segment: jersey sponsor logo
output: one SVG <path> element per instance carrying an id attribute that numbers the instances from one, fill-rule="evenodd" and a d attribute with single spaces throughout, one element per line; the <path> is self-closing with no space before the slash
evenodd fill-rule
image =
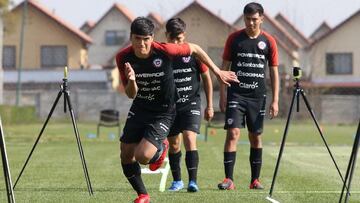
<path id="1" fill-rule="evenodd" d="M 191 77 L 187 77 L 183 78 L 178 78 L 174 79 L 175 83 L 178 83 L 187 82 L 191 81 Z"/>
<path id="2" fill-rule="evenodd" d="M 140 88 L 140 91 L 146 92 L 153 91 L 160 91 L 161 89 L 161 87 L 160 86 L 157 86 L 153 87 L 144 87 Z"/>
<path id="3" fill-rule="evenodd" d="M 242 77 L 249 77 L 260 78 L 264 78 L 264 73 L 251 73 L 239 71 L 235 74 L 237 74 L 237 76 Z"/>
<path id="4" fill-rule="evenodd" d="M 165 75 L 165 73 L 163 72 L 158 72 L 154 73 L 142 73 L 136 74 L 136 78 L 144 78 L 157 77 L 161 77 Z"/>
<path id="5" fill-rule="evenodd" d="M 140 93 L 138 93 L 136 97 L 137 98 L 144 99 L 150 101 L 156 100 L 155 99 L 155 95 L 153 94 L 144 95 Z"/>
<path id="6" fill-rule="evenodd" d="M 238 56 L 245 58 L 254 58 L 265 59 L 265 55 L 259 54 L 250 53 L 246 53 L 240 52 L 242 53 L 237 53 L 237 57 Z"/>
<path id="7" fill-rule="evenodd" d="M 153 61 L 153 65 L 158 68 L 161 67 L 163 61 L 161 61 L 163 60 L 158 58 Z"/>
<path id="8" fill-rule="evenodd" d="M 249 63 L 239 61 L 237 64 L 238 67 L 243 67 L 258 68 L 264 68 L 264 64 Z"/>
<path id="9" fill-rule="evenodd" d="M 191 58 L 191 56 L 187 56 L 189 57 L 182 57 L 182 61 L 185 63 L 189 63 Z"/>
<path id="10" fill-rule="evenodd" d="M 228 125 L 232 125 L 234 121 L 232 118 L 228 118 L 230 119 L 227 119 L 227 123 Z"/>
<path id="11" fill-rule="evenodd" d="M 251 89 L 256 89 L 258 86 L 258 82 L 254 82 L 251 84 L 240 82 L 239 85 L 240 88 Z"/>
<path id="12" fill-rule="evenodd" d="M 180 92 L 187 91 L 191 91 L 192 90 L 192 86 L 187 86 L 185 87 L 177 88 L 177 91 Z"/>
<path id="13" fill-rule="evenodd" d="M 174 75 L 175 74 L 180 73 L 188 73 L 192 72 L 191 68 L 187 68 L 185 69 L 179 69 L 173 70 Z"/>
<path id="14" fill-rule="evenodd" d="M 266 47 L 266 43 L 264 41 L 260 41 L 257 46 L 258 46 L 259 49 L 264 50 Z"/>
<path id="15" fill-rule="evenodd" d="M 176 101 L 178 102 L 176 103 L 184 103 L 188 101 L 189 101 L 189 95 L 184 95 Z"/>

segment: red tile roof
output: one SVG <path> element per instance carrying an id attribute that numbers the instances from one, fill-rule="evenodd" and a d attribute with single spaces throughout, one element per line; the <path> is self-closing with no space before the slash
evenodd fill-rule
<path id="1" fill-rule="evenodd" d="M 39 1 L 33 0 L 28 0 L 29 5 L 33 6 L 35 8 L 46 15 L 57 23 L 62 26 L 69 31 L 79 37 L 79 38 L 87 43 L 92 43 L 92 41 L 91 37 L 86 34 L 74 26 L 66 22 L 61 18 L 58 16 L 54 14 L 49 10 L 38 2 Z M 23 2 L 17 5 L 13 10 L 17 9 L 23 6 L 24 4 L 24 0 Z"/>
<path id="2" fill-rule="evenodd" d="M 294 30 L 302 39 L 308 43 L 310 43 L 309 39 L 298 29 L 289 21 L 287 17 L 285 17 L 280 11 L 277 16 L 276 15 L 275 19 L 280 18 L 284 20 L 285 23 L 286 21 L 286 24 Z"/>
<path id="3" fill-rule="evenodd" d="M 159 14 L 152 12 L 150 12 L 147 17 L 155 20 L 157 24 L 161 25 L 162 23 L 163 25 L 163 21 L 164 22 L 162 18 Z"/>

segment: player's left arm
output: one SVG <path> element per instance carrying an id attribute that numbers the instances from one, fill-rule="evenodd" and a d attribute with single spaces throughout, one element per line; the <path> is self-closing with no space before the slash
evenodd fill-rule
<path id="1" fill-rule="evenodd" d="M 276 40 L 271 36 L 269 35 L 268 37 L 270 46 L 269 49 L 269 54 L 268 59 L 269 59 L 268 63 L 270 68 L 271 90 L 272 88 L 272 102 L 271 102 L 269 110 L 270 118 L 275 118 L 278 114 L 279 108 L 278 104 L 279 98 L 279 86 L 278 61 L 278 52 Z"/>
<path id="2" fill-rule="evenodd" d="M 270 117 L 271 119 L 277 116 L 278 114 L 279 108 L 278 104 L 279 98 L 279 81 L 278 66 L 270 66 L 270 77 L 271 81 L 272 97 L 272 101 L 270 105 L 269 111 Z"/>

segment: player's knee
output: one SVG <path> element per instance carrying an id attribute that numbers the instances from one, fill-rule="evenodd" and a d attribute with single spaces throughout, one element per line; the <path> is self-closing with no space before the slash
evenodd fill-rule
<path id="1" fill-rule="evenodd" d="M 143 150 L 137 150 L 135 153 L 135 157 L 136 161 L 137 161 L 141 164 L 145 165 L 148 164 L 152 156 L 147 152 Z"/>
<path id="2" fill-rule="evenodd" d="M 227 138 L 230 140 L 237 140 L 240 136 L 240 130 L 235 128 L 231 129 L 229 129 L 227 133 Z"/>
<path id="3" fill-rule="evenodd" d="M 172 153 L 176 153 L 180 151 L 180 142 L 172 142 L 170 143 L 169 144 L 169 152 Z"/>

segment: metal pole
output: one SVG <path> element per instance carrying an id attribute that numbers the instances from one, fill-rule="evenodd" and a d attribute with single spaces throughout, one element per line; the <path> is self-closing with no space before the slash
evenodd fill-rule
<path id="1" fill-rule="evenodd" d="M 28 0 L 25 0 L 24 3 L 22 15 L 22 19 L 20 36 L 20 40 L 19 55 L 19 61 L 18 74 L 16 92 L 16 106 L 19 106 L 21 98 L 20 99 L 21 91 L 21 74 L 23 66 L 23 56 L 24 42 L 25 28 L 27 15 L 28 9 Z"/>

